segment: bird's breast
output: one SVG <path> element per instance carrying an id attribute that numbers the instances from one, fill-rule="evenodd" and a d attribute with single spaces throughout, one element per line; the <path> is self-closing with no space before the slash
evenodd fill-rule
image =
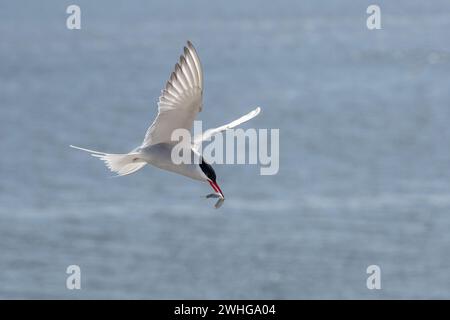
<path id="1" fill-rule="evenodd" d="M 178 164 L 173 161 L 172 156 L 172 151 L 175 144 L 162 143 L 154 145 L 141 149 L 141 158 L 148 163 L 158 168 L 180 174 L 191 178 L 196 180 L 205 181 L 205 179 L 201 172 L 199 165 L 194 162 L 196 155 L 195 153 L 191 151 L 190 163 L 182 163 Z"/>

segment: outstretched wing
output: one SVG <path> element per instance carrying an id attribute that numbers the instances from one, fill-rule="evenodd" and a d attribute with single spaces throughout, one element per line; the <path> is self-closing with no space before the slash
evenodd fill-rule
<path id="1" fill-rule="evenodd" d="M 159 143 L 171 141 L 171 136 L 173 131 L 180 128 L 191 130 L 195 117 L 202 109 L 203 74 L 199 58 L 191 42 L 188 41 L 183 54 L 180 59 L 166 84 L 159 99 L 158 106 L 158 114 L 151 126 L 147 130 L 142 146 L 145 147 Z"/>
<path id="2" fill-rule="evenodd" d="M 206 130 L 206 131 L 199 135 L 194 137 L 193 144 L 193 149 L 198 150 L 203 141 L 209 140 L 212 136 L 225 130 L 233 128 L 245 122 L 246 122 L 255 117 L 259 114 L 261 110 L 259 106 L 257 108 L 253 110 L 247 114 L 229 123 L 219 127 L 211 129 Z"/>

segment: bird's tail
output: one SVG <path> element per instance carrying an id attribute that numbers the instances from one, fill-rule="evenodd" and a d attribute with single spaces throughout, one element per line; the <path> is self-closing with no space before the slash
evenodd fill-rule
<path id="1" fill-rule="evenodd" d="M 127 154 L 110 154 L 102 152 L 87 149 L 71 145 L 70 147 L 91 153 L 91 155 L 100 159 L 104 161 L 107 167 L 113 172 L 117 173 L 118 176 L 122 176 L 127 175 L 133 173 L 137 171 L 146 165 L 146 162 L 139 157 L 140 154 L 133 151 Z"/>

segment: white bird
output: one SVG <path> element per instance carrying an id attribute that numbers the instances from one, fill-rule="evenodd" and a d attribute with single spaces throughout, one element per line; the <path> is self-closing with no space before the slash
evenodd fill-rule
<path id="1" fill-rule="evenodd" d="M 202 182 L 208 182 L 216 193 L 210 194 L 206 198 L 219 198 L 215 205 L 216 209 L 221 206 L 225 198 L 217 182 L 217 176 L 212 166 L 205 161 L 198 151 L 203 141 L 208 140 L 214 135 L 228 129 L 233 128 L 257 116 L 260 111 L 259 107 L 238 119 L 220 127 L 207 130 L 198 136 L 193 138 L 190 148 L 192 158 L 197 160 L 190 164 L 183 163 L 175 164 L 172 160 L 171 155 L 172 149 L 176 143 L 170 139 L 173 131 L 180 128 L 191 130 L 196 114 L 202 110 L 203 76 L 201 64 L 197 52 L 189 40 L 178 62 L 159 98 L 158 105 L 158 113 L 155 119 L 148 129 L 141 145 L 130 152 L 125 154 L 111 154 L 87 149 L 71 145 L 70 147 L 89 152 L 93 156 L 103 160 L 108 168 L 119 176 L 123 176 L 136 172 L 147 164 L 152 165 L 161 169 L 177 173 Z"/>

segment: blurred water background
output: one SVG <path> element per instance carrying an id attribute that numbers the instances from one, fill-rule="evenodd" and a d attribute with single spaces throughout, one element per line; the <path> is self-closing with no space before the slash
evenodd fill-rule
<path id="1" fill-rule="evenodd" d="M 369 31 L 366 26 L 368 1 L 157 1 L 76 1 L 82 12 L 82 30 L 66 29 L 66 9 L 73 1 L 10 1 L 0 1 L 0 298 L 291 298 L 450 298 L 450 254 L 450 89 L 450 3 L 446 1 L 375 1 L 382 9 L 382 30 Z M 70 143 L 111 152 L 125 152 L 138 145 L 156 113 L 156 100 L 188 38 L 197 47 L 205 72 L 204 110 L 200 117 L 209 126 L 216 126 L 240 116 L 258 104 L 263 110 L 260 116 L 244 127 L 280 128 L 280 172 L 274 176 L 259 176 L 259 166 L 215 165 L 219 181 L 228 199 L 220 210 L 213 209 L 213 201 L 204 199 L 210 187 L 148 166 L 135 175 L 114 180 L 101 162 L 67 147 Z M 66 268 L 75 263 L 82 269 L 82 290 L 66 290 Z M 366 267 L 376 263 L 382 270 L 382 290 L 366 289 Z"/>

